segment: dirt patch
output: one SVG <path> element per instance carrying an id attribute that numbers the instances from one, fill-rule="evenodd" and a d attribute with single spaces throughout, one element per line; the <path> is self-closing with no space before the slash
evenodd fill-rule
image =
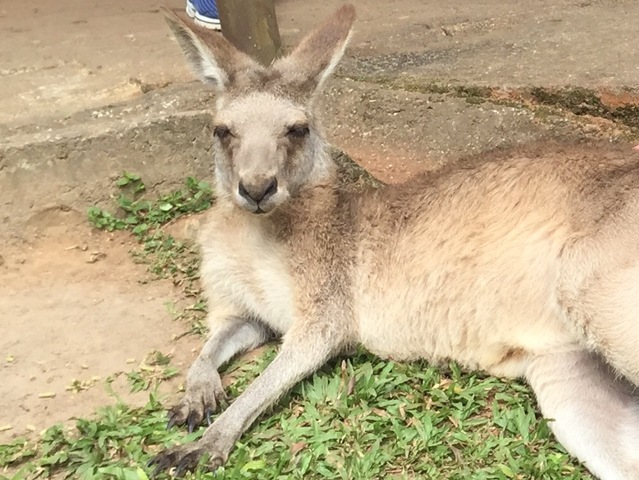
<path id="1" fill-rule="evenodd" d="M 368 149 L 364 147 L 349 149 L 349 154 L 352 159 L 368 171 L 375 177 L 385 183 L 396 184 L 404 182 L 414 175 L 434 167 L 426 162 L 415 162 L 412 157 L 415 152 L 407 151 L 403 151 L 399 148 L 393 148 L 389 150 L 382 150 Z"/>
<path id="2" fill-rule="evenodd" d="M 135 245 L 129 234 L 110 234 L 94 231 L 84 224 L 84 219 L 72 215 L 65 226 L 42 223 L 38 229 L 39 238 L 31 243 L 5 247 L 0 253 L 3 261 L 0 267 L 0 309 L 3 313 L 3 334 L 0 340 L 3 381 L 0 385 L 3 417 L 0 435 L 0 442 L 39 431 L 55 423 L 63 422 L 73 417 L 90 415 L 98 407 L 112 402 L 105 386 L 106 377 L 135 370 L 149 353 L 155 351 L 171 356 L 171 364 L 181 373 L 162 389 L 175 391 L 201 343 L 199 337 L 185 336 L 176 341 L 175 337 L 187 331 L 189 327 L 172 319 L 166 306 L 178 301 L 179 293 L 169 281 L 140 282 L 149 277 L 145 266 L 134 264 L 129 252 Z M 147 394 L 131 395 L 125 378 L 122 374 L 113 385 L 117 392 L 133 403 L 146 401 Z"/>

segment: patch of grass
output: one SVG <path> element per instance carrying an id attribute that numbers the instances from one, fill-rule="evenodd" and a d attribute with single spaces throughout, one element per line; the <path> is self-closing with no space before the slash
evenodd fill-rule
<path id="1" fill-rule="evenodd" d="M 541 87 L 530 88 L 529 93 L 534 101 L 544 105 L 565 109 L 577 115 L 589 115 L 609 119 L 626 125 L 632 128 L 639 128 L 639 106 L 635 105 L 625 105 L 618 107 L 610 107 L 603 103 L 599 94 L 592 90 L 580 87 L 568 87 L 556 89 L 552 89 Z"/>
<path id="2" fill-rule="evenodd" d="M 14 466 L 11 479 L 16 479 L 43 477 L 47 478 L 54 474 L 59 478 L 104 479 L 146 479 L 146 474 L 141 466 L 150 445 L 156 445 L 164 441 L 187 440 L 182 432 L 174 431 L 167 431 L 163 428 L 165 417 L 162 407 L 154 395 L 150 395 L 148 404 L 141 408 L 136 408 L 120 403 L 100 409 L 94 419 L 78 419 L 73 429 L 67 429 L 60 425 L 53 426 L 45 431 L 36 446 L 35 458 Z"/>
<path id="3" fill-rule="evenodd" d="M 362 351 L 352 358 L 333 361 L 310 379 L 302 382 L 242 437 L 227 464 L 215 474 L 202 470 L 186 478 L 199 479 L 289 479 L 371 479 L 375 478 L 476 479 L 591 479 L 585 469 L 572 461 L 552 439 L 547 424 L 539 420 L 533 399 L 527 387 L 515 382 L 501 382 L 493 378 L 461 373 L 455 364 L 438 369 L 421 362 L 406 364 L 380 361 Z M 31 478 L 36 475 L 81 478 L 145 479 L 149 472 L 144 465 L 161 447 L 197 439 L 204 429 L 187 436 L 182 429 L 166 431 L 164 407 L 152 393 L 146 406 L 137 409 L 120 403 L 100 410 L 95 418 L 78 420 L 72 432 L 57 426 L 48 430 L 37 445 L 35 454 L 12 466 L 18 478 Z M 227 370 L 241 375 L 229 390 L 231 395 L 238 395 L 263 369 L 274 355 L 275 348 L 270 347 L 262 357 L 247 363 L 236 362 Z"/>
<path id="4" fill-rule="evenodd" d="M 5 468 L 16 464 L 20 464 L 24 463 L 36 455 L 36 451 L 35 446 L 26 439 L 22 438 L 18 438 L 5 444 L 0 444 L 0 468 Z"/>
<path id="5" fill-rule="evenodd" d="M 480 104 L 485 102 L 491 100 L 492 94 L 492 88 L 484 86 L 470 85 L 459 85 L 453 87 L 453 90 L 458 97 L 465 98 L 467 103 L 472 104 Z"/>
<path id="6" fill-rule="evenodd" d="M 375 77 L 367 80 L 379 85 L 402 89 L 408 91 L 427 94 L 450 95 L 466 99 L 469 104 L 478 104 L 489 101 L 499 102 L 492 98 L 493 91 L 492 87 L 475 85 L 455 85 L 446 83 L 426 81 L 416 78 L 407 78 L 397 79 L 381 77 Z"/>
<path id="7" fill-rule="evenodd" d="M 530 94 L 535 102 L 546 105 L 564 108 L 578 115 L 585 115 L 602 116 L 606 115 L 607 110 L 596 93 L 588 89 L 576 87 L 574 88 L 550 89 L 539 87 L 530 88 Z"/>
<path id="8" fill-rule="evenodd" d="M 338 176 L 339 180 L 342 184 L 355 191 L 359 190 L 374 189 L 384 186 L 384 183 L 373 176 L 367 171 L 355 162 L 344 152 L 334 149 L 331 153 L 332 157 L 337 165 L 338 169 Z"/>
<path id="9" fill-rule="evenodd" d="M 152 199 L 146 197 L 146 186 L 139 175 L 125 171 L 115 183 L 119 190 L 115 200 L 115 212 L 93 206 L 88 209 L 88 220 L 96 228 L 108 231 L 123 230 L 130 231 L 139 241 L 141 248 L 132 252 L 135 260 L 148 265 L 149 272 L 158 277 L 171 278 L 174 284 L 182 289 L 186 297 L 194 299 L 189 306 L 174 315 L 177 318 L 187 319 L 192 327 L 192 331 L 199 333 L 204 331 L 203 320 L 205 309 L 205 302 L 199 282 L 199 251 L 195 242 L 179 240 L 164 232 L 162 227 L 181 217 L 203 211 L 211 207 L 214 201 L 213 193 L 209 184 L 191 177 L 186 178 L 184 187 Z"/>
<path id="10" fill-rule="evenodd" d="M 185 180 L 185 188 L 176 190 L 152 200 L 145 197 L 146 187 L 139 175 L 125 171 L 115 182 L 120 191 L 116 199 L 118 210 L 115 214 L 97 207 L 89 207 L 88 212 L 89 222 L 97 228 L 108 231 L 121 230 L 129 230 L 144 242 L 159 227 L 181 216 L 199 212 L 211 207 L 213 200 L 212 189 L 208 183 L 189 177 Z"/>
<path id="11" fill-rule="evenodd" d="M 625 106 L 618 107 L 613 110 L 612 114 L 615 119 L 633 128 L 639 129 L 639 105 L 623 105 Z"/>
<path id="12" fill-rule="evenodd" d="M 167 380 L 174 377 L 179 373 L 178 369 L 170 365 L 170 357 L 158 351 L 154 351 L 149 354 L 140 364 L 137 369 L 126 373 L 126 378 L 132 393 L 147 390 L 163 381 Z"/>
<path id="13" fill-rule="evenodd" d="M 430 82 L 423 83 L 418 81 L 412 80 L 404 80 L 399 83 L 400 87 L 407 90 L 422 93 L 429 93 L 442 95 L 451 93 L 453 90 L 451 86 L 446 84 Z"/>

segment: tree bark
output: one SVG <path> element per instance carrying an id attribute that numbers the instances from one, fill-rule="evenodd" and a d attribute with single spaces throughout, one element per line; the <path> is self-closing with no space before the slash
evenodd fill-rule
<path id="1" fill-rule="evenodd" d="M 274 0 L 217 0 L 218 9 L 223 35 L 238 48 L 263 64 L 269 66 L 281 53 L 281 42 L 274 5 Z"/>

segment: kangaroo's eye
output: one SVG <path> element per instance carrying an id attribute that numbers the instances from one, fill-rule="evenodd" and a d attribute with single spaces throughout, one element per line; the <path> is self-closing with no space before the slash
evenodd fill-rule
<path id="1" fill-rule="evenodd" d="M 224 125 L 219 125 L 214 128 L 214 136 L 222 140 L 226 139 L 232 135 L 228 127 Z"/>
<path id="2" fill-rule="evenodd" d="M 307 124 L 303 124 L 299 125 L 290 126 L 287 131 L 287 137 L 292 138 L 300 139 L 305 137 L 309 135 L 310 130 Z"/>

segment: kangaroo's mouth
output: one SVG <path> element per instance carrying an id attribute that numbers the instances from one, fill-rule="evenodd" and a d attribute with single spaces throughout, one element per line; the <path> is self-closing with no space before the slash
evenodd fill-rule
<path id="1" fill-rule="evenodd" d="M 263 205 L 259 204 L 255 205 L 255 203 L 251 204 L 245 201 L 240 201 L 235 204 L 240 208 L 252 214 L 257 215 L 266 215 L 270 213 L 277 208 L 278 204 L 267 203 Z"/>
<path id="2" fill-rule="evenodd" d="M 233 192 L 233 201 L 236 206 L 250 213 L 257 215 L 267 215 L 277 209 L 286 202 L 289 197 L 287 188 L 283 187 L 279 191 L 265 199 L 257 202 L 254 199 L 243 196 L 237 191 Z"/>

